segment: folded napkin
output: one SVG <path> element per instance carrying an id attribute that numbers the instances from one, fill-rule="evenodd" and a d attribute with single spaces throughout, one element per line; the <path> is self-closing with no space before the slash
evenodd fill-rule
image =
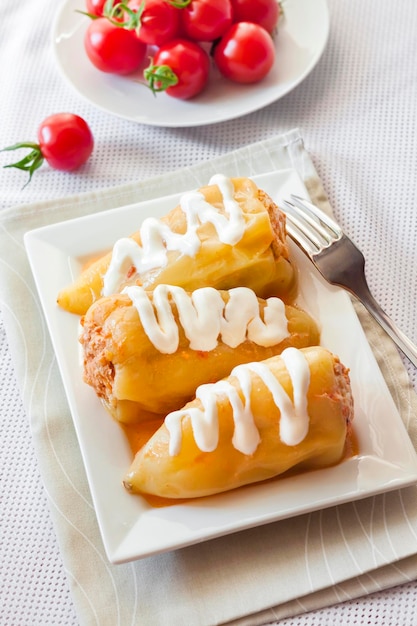
<path id="1" fill-rule="evenodd" d="M 70 414 L 23 245 L 23 232 L 40 226 L 207 184 L 210 175 L 220 172 L 230 176 L 248 176 L 285 168 L 295 169 L 303 180 L 313 201 L 330 211 L 322 186 L 298 130 L 246 147 L 204 163 L 153 179 L 92 193 L 9 209 L 0 214 L 0 277 L 1 299 L 7 333 L 26 410 L 30 417 L 36 450 L 76 608 L 81 625 L 165 625 L 260 624 L 399 584 L 417 576 L 417 492 L 412 487 L 245 531 L 186 548 L 123 565 L 111 565 L 106 559 Z M 389 339 L 358 305 L 357 311 L 402 418 L 414 443 L 417 447 L 417 401 L 397 351 Z"/>

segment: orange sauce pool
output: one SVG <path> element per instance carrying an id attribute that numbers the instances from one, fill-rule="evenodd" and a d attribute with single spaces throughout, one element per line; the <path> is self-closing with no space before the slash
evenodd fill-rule
<path id="1" fill-rule="evenodd" d="M 86 255 L 79 258 L 81 265 L 81 270 L 84 271 L 86 270 L 95 263 L 99 261 L 111 252 L 111 247 L 110 249 L 106 249 L 99 251 L 93 255 Z"/>
<path id="2" fill-rule="evenodd" d="M 160 419 L 148 420 L 136 425 L 132 425 L 120 424 L 127 439 L 133 455 L 145 444 L 162 424 L 164 419 Z"/>

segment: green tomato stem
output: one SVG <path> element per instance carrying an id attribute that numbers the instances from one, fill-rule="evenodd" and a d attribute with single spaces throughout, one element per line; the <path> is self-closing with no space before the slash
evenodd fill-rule
<path id="1" fill-rule="evenodd" d="M 156 95 L 156 93 L 164 91 L 170 87 L 176 85 L 178 82 L 178 77 L 168 65 L 154 65 L 152 59 L 150 64 L 144 71 L 144 77 L 152 92 Z"/>
<path id="2" fill-rule="evenodd" d="M 180 9 L 185 8 L 190 5 L 192 0 L 166 0 L 164 1 L 176 8 Z"/>
<path id="3" fill-rule="evenodd" d="M 113 5 L 113 0 L 108 0 L 104 7 L 103 16 L 107 18 L 113 25 L 128 30 L 133 30 L 139 33 L 141 26 L 141 20 L 145 5 L 145 1 L 142 2 L 137 11 L 130 8 L 127 5 L 128 0 L 123 0 Z"/>
<path id="4" fill-rule="evenodd" d="M 40 147 L 38 144 L 30 142 L 21 142 L 7 147 L 1 150 L 0 151 L 11 151 L 23 148 L 29 148 L 30 152 L 25 157 L 14 163 L 3 166 L 5 168 L 14 168 L 29 172 L 29 179 L 24 187 L 31 181 L 33 174 L 42 164 L 44 160 Z"/>
<path id="5" fill-rule="evenodd" d="M 88 12 L 76 9 L 75 12 L 88 17 L 93 20 L 95 20 L 99 18 L 99 16 L 89 13 Z"/>

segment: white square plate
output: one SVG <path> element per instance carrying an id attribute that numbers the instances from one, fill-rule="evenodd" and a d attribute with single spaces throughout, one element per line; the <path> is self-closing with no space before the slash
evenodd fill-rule
<path id="1" fill-rule="evenodd" d="M 116 239 L 137 230 L 142 220 L 149 215 L 162 216 L 177 203 L 178 194 L 56 224 L 28 232 L 25 237 L 25 245 L 58 361 L 78 438 L 106 552 L 110 562 L 119 563 L 178 548 L 237 531 L 409 485 L 417 481 L 417 457 L 346 292 L 327 284 L 294 245 L 292 251 L 300 272 L 300 294 L 298 301 L 319 323 L 322 330 L 322 344 L 338 355 L 350 370 L 355 403 L 354 426 L 359 445 L 359 455 L 331 468 L 262 483 L 219 495 L 164 507 L 154 508 L 140 496 L 129 495 L 122 486 L 122 478 L 131 461 L 131 452 L 121 428 L 106 412 L 90 387 L 83 383 L 78 340 L 79 318 L 58 308 L 56 298 L 58 291 L 79 274 L 86 260 L 112 247 Z M 255 181 L 278 203 L 292 192 L 307 198 L 306 189 L 294 170 L 282 170 L 254 177 Z"/>

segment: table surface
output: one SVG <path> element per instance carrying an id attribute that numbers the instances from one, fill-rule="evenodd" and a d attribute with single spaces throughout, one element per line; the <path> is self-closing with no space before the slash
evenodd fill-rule
<path id="1" fill-rule="evenodd" d="M 60 74 L 52 52 L 51 29 L 55 14 L 62 2 L 2 0 L 0 11 L 0 121 L 0 148 L 22 140 L 34 141 L 39 122 L 52 112 L 73 111 L 87 119 L 95 136 L 95 152 L 88 166 L 77 174 L 64 174 L 43 165 L 27 187 L 24 172 L 0 169 L 0 208 L 75 194 L 138 180 L 199 162 L 296 127 L 300 130 L 335 211 L 338 220 L 365 253 L 368 280 L 375 297 L 411 339 L 417 342 L 416 275 L 417 220 L 415 211 L 417 158 L 417 3 L 413 0 L 328 0 L 331 24 L 329 43 L 317 67 L 296 89 L 266 108 L 236 120 L 195 128 L 162 128 L 134 123 L 98 110 L 74 91 Z M 47 494 L 42 484 L 32 443 L 30 423 L 22 406 L 2 320 L 0 314 L 0 465 L 1 469 L 0 516 L 0 625 L 74 626 L 78 623 L 50 516 Z M 413 624 L 417 605 L 417 584 L 412 581 L 396 589 L 382 591 L 373 595 L 339 605 L 279 622 L 288 626 L 311 624 Z M 417 370 L 404 360 L 413 385 L 417 388 Z M 0 166 L 10 162 L 10 154 L 2 153 Z"/>

